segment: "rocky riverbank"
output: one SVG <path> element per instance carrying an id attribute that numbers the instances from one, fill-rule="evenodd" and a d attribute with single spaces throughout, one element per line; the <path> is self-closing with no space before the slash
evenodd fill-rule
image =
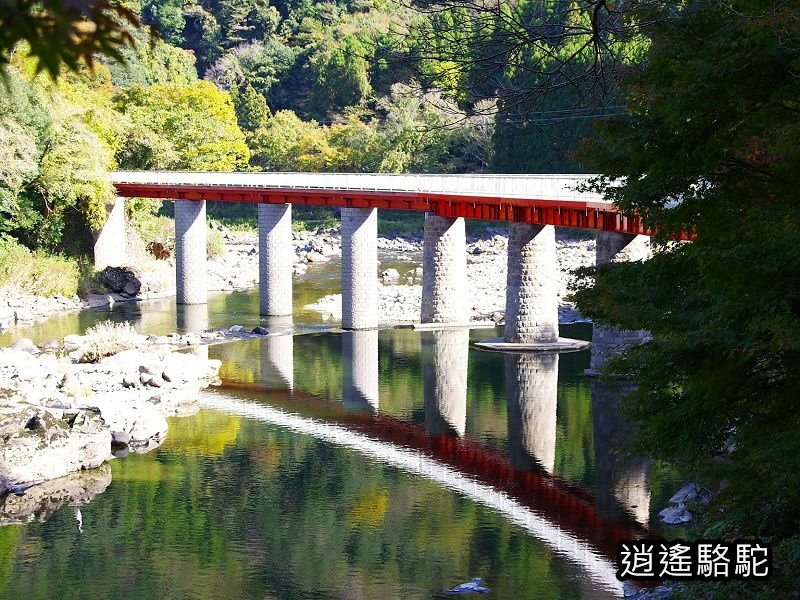
<path id="1" fill-rule="evenodd" d="M 69 335 L 61 342 L 51 342 L 36 348 L 29 340 L 19 340 L 13 347 L 0 349 L 0 512 L 0 523 L 15 522 L 21 518 L 39 518 L 62 499 L 91 498 L 107 486 L 105 471 L 88 477 L 77 477 L 76 473 L 96 469 L 112 458 L 149 451 L 162 443 L 168 431 L 167 417 L 191 415 L 198 411 L 197 398 L 201 389 L 216 382 L 220 361 L 208 360 L 204 341 L 210 343 L 225 337 L 224 333 L 208 333 L 206 340 L 177 335 L 161 337 L 134 334 L 133 343 L 123 350 L 94 362 L 82 362 L 97 346 L 90 336 Z M 188 352 L 173 351 L 187 346 Z"/>

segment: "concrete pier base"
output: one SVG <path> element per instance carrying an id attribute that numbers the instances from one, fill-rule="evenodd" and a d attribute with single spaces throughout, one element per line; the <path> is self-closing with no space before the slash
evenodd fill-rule
<path id="1" fill-rule="evenodd" d="M 260 341 L 260 352 L 261 382 L 266 388 L 273 389 L 287 388 L 292 391 L 294 384 L 294 370 L 293 353 L 294 339 L 292 333 L 293 325 L 292 316 L 270 317 L 264 324 L 271 334 Z"/>
<path id="2" fill-rule="evenodd" d="M 507 354 L 505 360 L 509 453 L 512 465 L 517 469 L 526 470 L 540 468 L 552 474 L 555 468 L 558 370 L 559 359 L 557 353 L 537 353 L 535 354 Z"/>
<path id="3" fill-rule="evenodd" d="M 291 220 L 291 204 L 258 204 L 259 245 L 259 283 L 260 301 L 259 305 L 260 315 L 267 316 L 283 316 L 292 314 L 292 266 L 294 253 L 292 243 Z"/>
<path id="4" fill-rule="evenodd" d="M 176 295 L 178 304 L 205 304 L 207 300 L 207 240 L 206 207 L 205 201 L 175 200 L 175 247 L 176 269 Z"/>
<path id="5" fill-rule="evenodd" d="M 592 376 L 599 375 L 609 359 L 623 352 L 632 345 L 636 345 L 646 342 L 650 337 L 649 332 L 642 330 L 624 330 L 595 321 L 593 325 L 592 338 L 592 347 L 590 368 L 586 370 L 586 374 Z M 604 231 L 600 231 L 597 236 L 596 249 L 596 264 L 600 265 L 610 262 L 619 262 L 646 260 L 651 256 L 650 239 L 646 236 Z"/>
<path id="6" fill-rule="evenodd" d="M 379 404 L 379 373 L 378 350 L 378 330 L 369 330 L 367 331 L 354 331 L 342 333 L 343 389 L 343 404 L 348 409 L 371 412 L 377 411 Z"/>
<path id="7" fill-rule="evenodd" d="M 93 234 L 94 240 L 93 252 L 95 268 L 101 270 L 108 266 L 123 266 L 127 264 L 127 237 L 125 225 L 125 203 L 123 197 L 117 197 L 105 206 L 108 216 L 104 226 Z"/>
<path id="8" fill-rule="evenodd" d="M 651 495 L 649 486 L 650 464 L 646 458 L 627 457 L 623 451 L 625 440 L 630 438 L 632 427 L 620 418 L 619 403 L 622 397 L 634 389 L 633 385 L 627 382 L 608 384 L 598 381 L 591 381 L 592 416 L 594 437 L 595 469 L 597 484 L 597 505 L 603 516 L 610 518 L 619 518 L 623 516 L 631 516 L 638 522 L 647 526 L 649 521 Z"/>
<path id="9" fill-rule="evenodd" d="M 438 331 L 428 331 L 421 333 L 423 374 L 423 383 L 425 410 L 425 421 L 427 433 L 432 436 L 454 436 L 463 437 L 465 432 L 466 415 L 469 333 L 469 329 L 450 329 Z"/>
<path id="10" fill-rule="evenodd" d="M 377 209 L 357 208 L 341 208 L 342 260 L 342 328 L 355 330 L 376 328 L 378 324 L 377 237 Z"/>
<path id="11" fill-rule="evenodd" d="M 421 323 L 456 323 L 463 324 L 469 322 L 469 310 L 467 288 L 467 264 L 465 226 L 464 219 L 439 217 L 431 213 L 425 213 L 423 252 L 423 282 L 421 302 Z"/>

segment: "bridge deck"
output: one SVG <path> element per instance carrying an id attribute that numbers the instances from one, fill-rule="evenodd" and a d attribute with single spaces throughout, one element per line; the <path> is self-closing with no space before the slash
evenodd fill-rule
<path id="1" fill-rule="evenodd" d="M 243 173 L 120 171 L 111 174 L 119 196 L 231 202 L 293 204 L 428 211 L 443 217 L 458 217 L 605 230 L 649 235 L 636 215 L 624 215 L 598 194 L 579 190 L 593 175 L 456 175 L 312 173 Z"/>

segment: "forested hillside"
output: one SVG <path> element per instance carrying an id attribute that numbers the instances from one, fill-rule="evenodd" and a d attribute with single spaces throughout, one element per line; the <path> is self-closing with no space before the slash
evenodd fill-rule
<path id="1" fill-rule="evenodd" d="M 29 247 L 80 253 L 89 239 L 85 231 L 101 224 L 112 190 L 105 175 L 108 169 L 273 170 L 391 172 L 546 172 L 580 168 L 569 157 L 592 122 L 566 110 L 574 104 L 573 90 L 549 95 L 545 108 L 532 116 L 526 103 L 507 104 L 495 95 L 500 86 L 534 87 L 536 77 L 512 66 L 489 82 L 480 79 L 476 61 L 447 61 L 449 54 L 491 52 L 465 34 L 456 8 L 429 13 L 386 0 L 344 0 L 337 2 L 231 0 L 133 0 L 126 5 L 143 23 L 132 31 L 136 45 L 124 47 L 121 60 L 97 57 L 92 68 L 64 69 L 56 81 L 39 71 L 24 44 L 17 45 L 7 69 L 6 85 L 0 88 L 0 135 L 3 139 L 0 167 L 0 235 L 9 235 Z"/>

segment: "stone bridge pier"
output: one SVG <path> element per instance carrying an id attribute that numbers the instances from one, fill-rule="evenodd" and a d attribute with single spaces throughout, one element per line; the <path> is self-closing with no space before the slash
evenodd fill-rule
<path id="1" fill-rule="evenodd" d="M 379 373 L 378 350 L 378 333 L 376 329 L 362 331 L 351 331 L 342 333 L 343 393 L 343 403 L 346 408 L 360 411 L 377 412 L 379 404 Z"/>
<path id="2" fill-rule="evenodd" d="M 284 316 L 292 314 L 292 272 L 293 254 L 291 223 L 291 204 L 258 204 L 259 253 L 259 300 L 260 316 Z"/>
<path id="3" fill-rule="evenodd" d="M 466 324 L 469 320 L 469 309 L 467 287 L 467 265 L 465 223 L 463 218 L 449 218 L 437 216 L 429 212 L 425 214 L 423 252 L 423 282 L 421 302 L 421 323 Z"/>
<path id="4" fill-rule="evenodd" d="M 536 353 L 509 353 L 505 357 L 509 456 L 513 467 L 524 470 L 540 468 L 552 474 L 555 466 L 558 370 L 559 358 L 556 352 L 538 352 Z"/>
<path id="5" fill-rule="evenodd" d="M 595 322 L 592 331 L 592 344 L 590 368 L 586 370 L 587 375 L 599 375 L 606 362 L 612 357 L 621 353 L 628 347 L 646 342 L 650 336 L 647 331 L 639 330 L 634 331 L 621 329 Z M 612 262 L 647 260 L 651 256 L 650 240 L 648 236 L 605 231 L 598 231 L 596 246 L 596 264 L 600 265 Z"/>
<path id="6" fill-rule="evenodd" d="M 342 263 L 342 329 L 360 330 L 376 328 L 378 323 L 377 238 L 377 208 L 341 208 Z"/>
<path id="7" fill-rule="evenodd" d="M 587 342 L 559 337 L 558 304 L 559 271 L 554 226 L 511 222 L 509 226 L 507 257 L 507 274 L 505 328 L 504 338 L 487 340 L 476 345 L 494 350 L 517 352 L 545 352 L 574 351 L 589 347 Z"/>
<path id="8" fill-rule="evenodd" d="M 452 436 L 463 437 L 465 433 L 469 342 L 469 330 L 464 328 L 422 332 L 422 357 L 426 433 L 432 436 Z"/>
<path id="9" fill-rule="evenodd" d="M 505 341 L 509 343 L 541 343 L 550 344 L 558 341 L 558 300 L 557 296 L 558 270 L 554 227 L 549 225 L 541 226 L 522 223 L 510 223 L 508 238 L 508 256 Z"/>
<path id="10" fill-rule="evenodd" d="M 207 303 L 207 239 L 206 206 L 205 200 L 175 200 L 175 247 L 176 269 L 176 291 L 177 303 L 186 305 Z"/>

